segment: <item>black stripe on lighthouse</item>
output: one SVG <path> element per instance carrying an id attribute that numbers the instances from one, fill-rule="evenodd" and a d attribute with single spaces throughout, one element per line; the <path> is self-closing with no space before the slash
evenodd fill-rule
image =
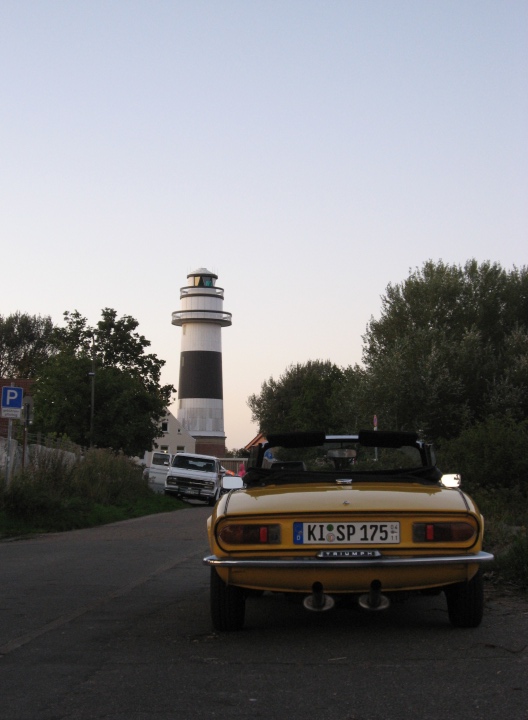
<path id="1" fill-rule="evenodd" d="M 179 399 L 200 398 L 223 399 L 222 370 L 222 353 L 210 351 L 186 351 L 181 353 L 178 395 Z"/>

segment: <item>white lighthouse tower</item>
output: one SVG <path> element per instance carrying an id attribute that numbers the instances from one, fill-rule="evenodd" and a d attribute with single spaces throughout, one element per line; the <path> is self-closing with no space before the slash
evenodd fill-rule
<path id="1" fill-rule="evenodd" d="M 182 331 L 177 411 L 177 417 L 180 423 L 196 440 L 196 452 L 221 457 L 225 455 L 225 440 L 223 406 L 221 328 L 232 325 L 232 314 L 223 311 L 224 290 L 216 286 L 218 276 L 204 267 L 187 274 L 188 284 L 180 289 L 181 310 L 172 313 L 172 325 L 182 326 Z"/>

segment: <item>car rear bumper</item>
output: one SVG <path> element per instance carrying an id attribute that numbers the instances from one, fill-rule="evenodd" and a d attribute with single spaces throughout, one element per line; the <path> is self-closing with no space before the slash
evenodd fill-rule
<path id="1" fill-rule="evenodd" d="M 221 568 L 274 569 L 288 569 L 301 570 L 337 568 L 375 568 L 421 566 L 486 563 L 494 560 L 494 555 L 481 551 L 474 554 L 466 555 L 415 556 L 411 557 L 399 556 L 391 556 L 376 558 L 359 558 L 303 557 L 266 557 L 220 558 L 214 555 L 207 556 L 203 559 L 203 563 L 212 566 Z"/>
<path id="2" fill-rule="evenodd" d="M 469 580 L 477 573 L 480 565 L 493 560 L 493 555 L 482 551 L 470 555 L 406 556 L 389 556 L 373 558 L 345 558 L 333 559 L 329 557 L 269 557 L 220 558 L 214 555 L 205 557 L 203 562 L 216 570 L 225 583 L 244 587 L 281 592 L 310 592 L 314 582 L 320 583 L 328 593 L 359 593 L 368 591 L 373 581 L 379 582 L 384 591 L 416 590 L 443 586 Z"/>

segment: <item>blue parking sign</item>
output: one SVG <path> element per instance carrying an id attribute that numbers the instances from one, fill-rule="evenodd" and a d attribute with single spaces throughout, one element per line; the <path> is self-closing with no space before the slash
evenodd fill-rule
<path id="1" fill-rule="evenodd" d="M 10 386 L 2 386 L 1 416 L 5 418 L 20 418 L 23 402 L 23 388 Z"/>

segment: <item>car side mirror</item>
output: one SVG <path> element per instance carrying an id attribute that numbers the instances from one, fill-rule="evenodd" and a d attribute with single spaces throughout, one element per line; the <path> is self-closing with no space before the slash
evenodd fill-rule
<path id="1" fill-rule="evenodd" d="M 222 479 L 222 489 L 225 491 L 234 490 L 243 488 L 244 484 L 242 478 L 235 476 L 224 476 Z"/>

